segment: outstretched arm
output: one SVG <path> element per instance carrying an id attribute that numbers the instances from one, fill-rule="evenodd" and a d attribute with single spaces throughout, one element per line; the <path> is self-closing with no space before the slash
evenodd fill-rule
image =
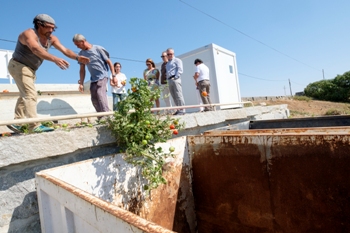
<path id="1" fill-rule="evenodd" d="M 69 63 L 63 59 L 57 57 L 49 53 L 43 48 L 39 45 L 38 38 L 38 37 L 35 32 L 31 29 L 27 29 L 27 30 L 23 32 L 20 34 L 18 39 L 22 44 L 27 46 L 34 54 L 43 59 L 48 60 L 53 62 L 62 69 L 66 69 L 69 67 Z"/>
<path id="2" fill-rule="evenodd" d="M 84 64 L 88 64 L 90 61 L 90 59 L 86 57 L 77 55 L 76 53 L 69 49 L 65 47 L 60 43 L 59 39 L 55 36 L 51 36 L 52 44 L 55 48 L 62 52 L 65 56 L 69 57 L 69 58 L 77 60 L 78 62 Z"/>

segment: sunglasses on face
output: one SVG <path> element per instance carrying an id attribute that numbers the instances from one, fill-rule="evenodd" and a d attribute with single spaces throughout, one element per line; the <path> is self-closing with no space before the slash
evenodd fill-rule
<path id="1" fill-rule="evenodd" d="M 150 63 L 146 63 L 147 67 L 148 66 L 152 65 Z"/>
<path id="2" fill-rule="evenodd" d="M 173 55 L 173 53 L 167 53 L 168 56 Z"/>
<path id="3" fill-rule="evenodd" d="M 162 54 L 161 58 L 167 57 L 163 55 Z"/>

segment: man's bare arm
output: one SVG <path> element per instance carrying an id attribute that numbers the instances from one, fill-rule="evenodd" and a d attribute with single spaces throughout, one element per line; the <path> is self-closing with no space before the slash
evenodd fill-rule
<path id="1" fill-rule="evenodd" d="M 194 77 L 193 75 L 194 79 L 196 79 L 197 80 L 199 76 L 199 73 L 197 72 L 195 72 Z"/>
<path id="2" fill-rule="evenodd" d="M 69 63 L 63 59 L 57 57 L 49 53 L 43 48 L 39 45 L 38 38 L 38 37 L 32 29 L 27 29 L 26 31 L 22 32 L 19 36 L 19 41 L 23 44 L 27 46 L 34 54 L 43 59 L 48 60 L 53 62 L 62 69 L 66 69 L 69 67 Z"/>
<path id="3" fill-rule="evenodd" d="M 56 49 L 60 51 L 66 56 L 72 59 L 76 59 L 79 63 L 86 64 L 88 64 L 90 61 L 90 59 L 86 57 L 82 56 L 80 56 L 71 50 L 65 47 L 61 44 L 59 40 L 56 36 L 52 36 L 52 44 Z"/>
<path id="4" fill-rule="evenodd" d="M 112 75 L 112 77 L 113 81 L 115 85 L 118 85 L 118 81 L 116 77 L 114 77 L 113 76 L 115 76 L 115 73 L 113 65 L 110 59 L 109 59 L 106 61 L 111 71 Z"/>
<path id="5" fill-rule="evenodd" d="M 82 94 L 84 91 L 84 87 L 85 71 L 86 73 L 85 69 L 85 65 L 83 64 L 81 64 L 80 67 L 79 73 L 80 77 L 79 84 L 79 90 Z"/>

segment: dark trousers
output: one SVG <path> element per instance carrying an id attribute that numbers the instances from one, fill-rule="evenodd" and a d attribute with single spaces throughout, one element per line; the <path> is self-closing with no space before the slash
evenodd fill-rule
<path id="1" fill-rule="evenodd" d="M 106 77 L 102 79 L 101 79 L 96 82 L 92 82 L 90 85 L 91 100 L 94 107 L 97 112 L 107 112 L 109 111 L 107 95 L 107 86 L 108 78 Z"/>

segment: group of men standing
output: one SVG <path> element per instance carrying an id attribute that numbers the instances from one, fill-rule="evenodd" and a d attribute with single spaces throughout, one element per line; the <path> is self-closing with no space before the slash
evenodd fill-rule
<path id="1" fill-rule="evenodd" d="M 177 58 L 174 53 L 174 49 L 170 48 L 163 52 L 161 56 L 163 62 L 161 68 L 161 83 L 163 87 L 163 97 L 165 101 L 167 107 L 171 107 L 169 96 L 169 92 L 173 100 L 175 105 L 180 107 L 185 105 L 185 102 L 182 90 L 181 77 L 183 70 L 183 65 L 181 59 Z M 206 105 L 211 104 L 210 95 L 209 97 L 210 92 L 209 69 L 200 59 L 195 59 L 194 64 L 197 68 L 193 77 L 195 81 L 196 88 L 201 96 L 202 103 Z M 172 115 L 184 115 L 186 110 L 180 108 Z M 214 110 L 214 107 L 204 107 L 204 111 L 210 111 Z"/>
<path id="2" fill-rule="evenodd" d="M 77 54 L 63 46 L 57 37 L 52 34 L 57 27 L 54 19 L 46 14 L 38 14 L 33 21 L 34 27 L 26 30 L 20 33 L 13 56 L 9 63 L 8 68 L 11 75 L 14 79 L 19 90 L 20 96 L 17 101 L 15 109 L 15 119 L 30 118 L 37 118 L 37 93 L 35 88 L 36 72 L 44 60 L 52 61 L 63 70 L 68 69 L 69 63 L 63 59 L 48 53 L 49 48 L 53 46 L 67 57 L 76 60 L 80 65 L 79 91 L 84 92 L 85 67 L 87 67 L 91 76 L 90 90 L 92 103 L 97 112 L 105 112 L 109 111 L 108 102 L 106 92 L 108 77 L 108 68 L 111 70 L 113 82 L 117 83 L 115 70 L 107 52 L 103 47 L 90 44 L 83 35 L 79 34 L 74 35 L 73 42 L 81 51 Z M 169 96 L 169 92 L 172 97 L 176 106 L 180 107 L 173 115 L 181 115 L 185 114 L 185 110 L 181 107 L 185 105 L 181 83 L 181 76 L 183 72 L 183 68 L 182 61 L 175 57 L 174 50 L 170 48 L 162 53 L 163 62 L 161 70 L 161 83 L 163 85 L 163 94 L 167 106 L 171 106 Z M 197 67 L 194 77 L 199 88 L 199 91 L 204 90 L 209 94 L 209 72 L 207 67 L 203 64 L 201 60 L 196 59 L 195 64 Z M 43 132 L 52 131 L 53 129 L 37 123 L 30 123 L 28 130 L 31 132 Z M 21 132 L 21 125 L 7 125 L 13 132 Z M 209 95 L 206 95 L 202 100 L 204 104 L 210 103 Z"/>

